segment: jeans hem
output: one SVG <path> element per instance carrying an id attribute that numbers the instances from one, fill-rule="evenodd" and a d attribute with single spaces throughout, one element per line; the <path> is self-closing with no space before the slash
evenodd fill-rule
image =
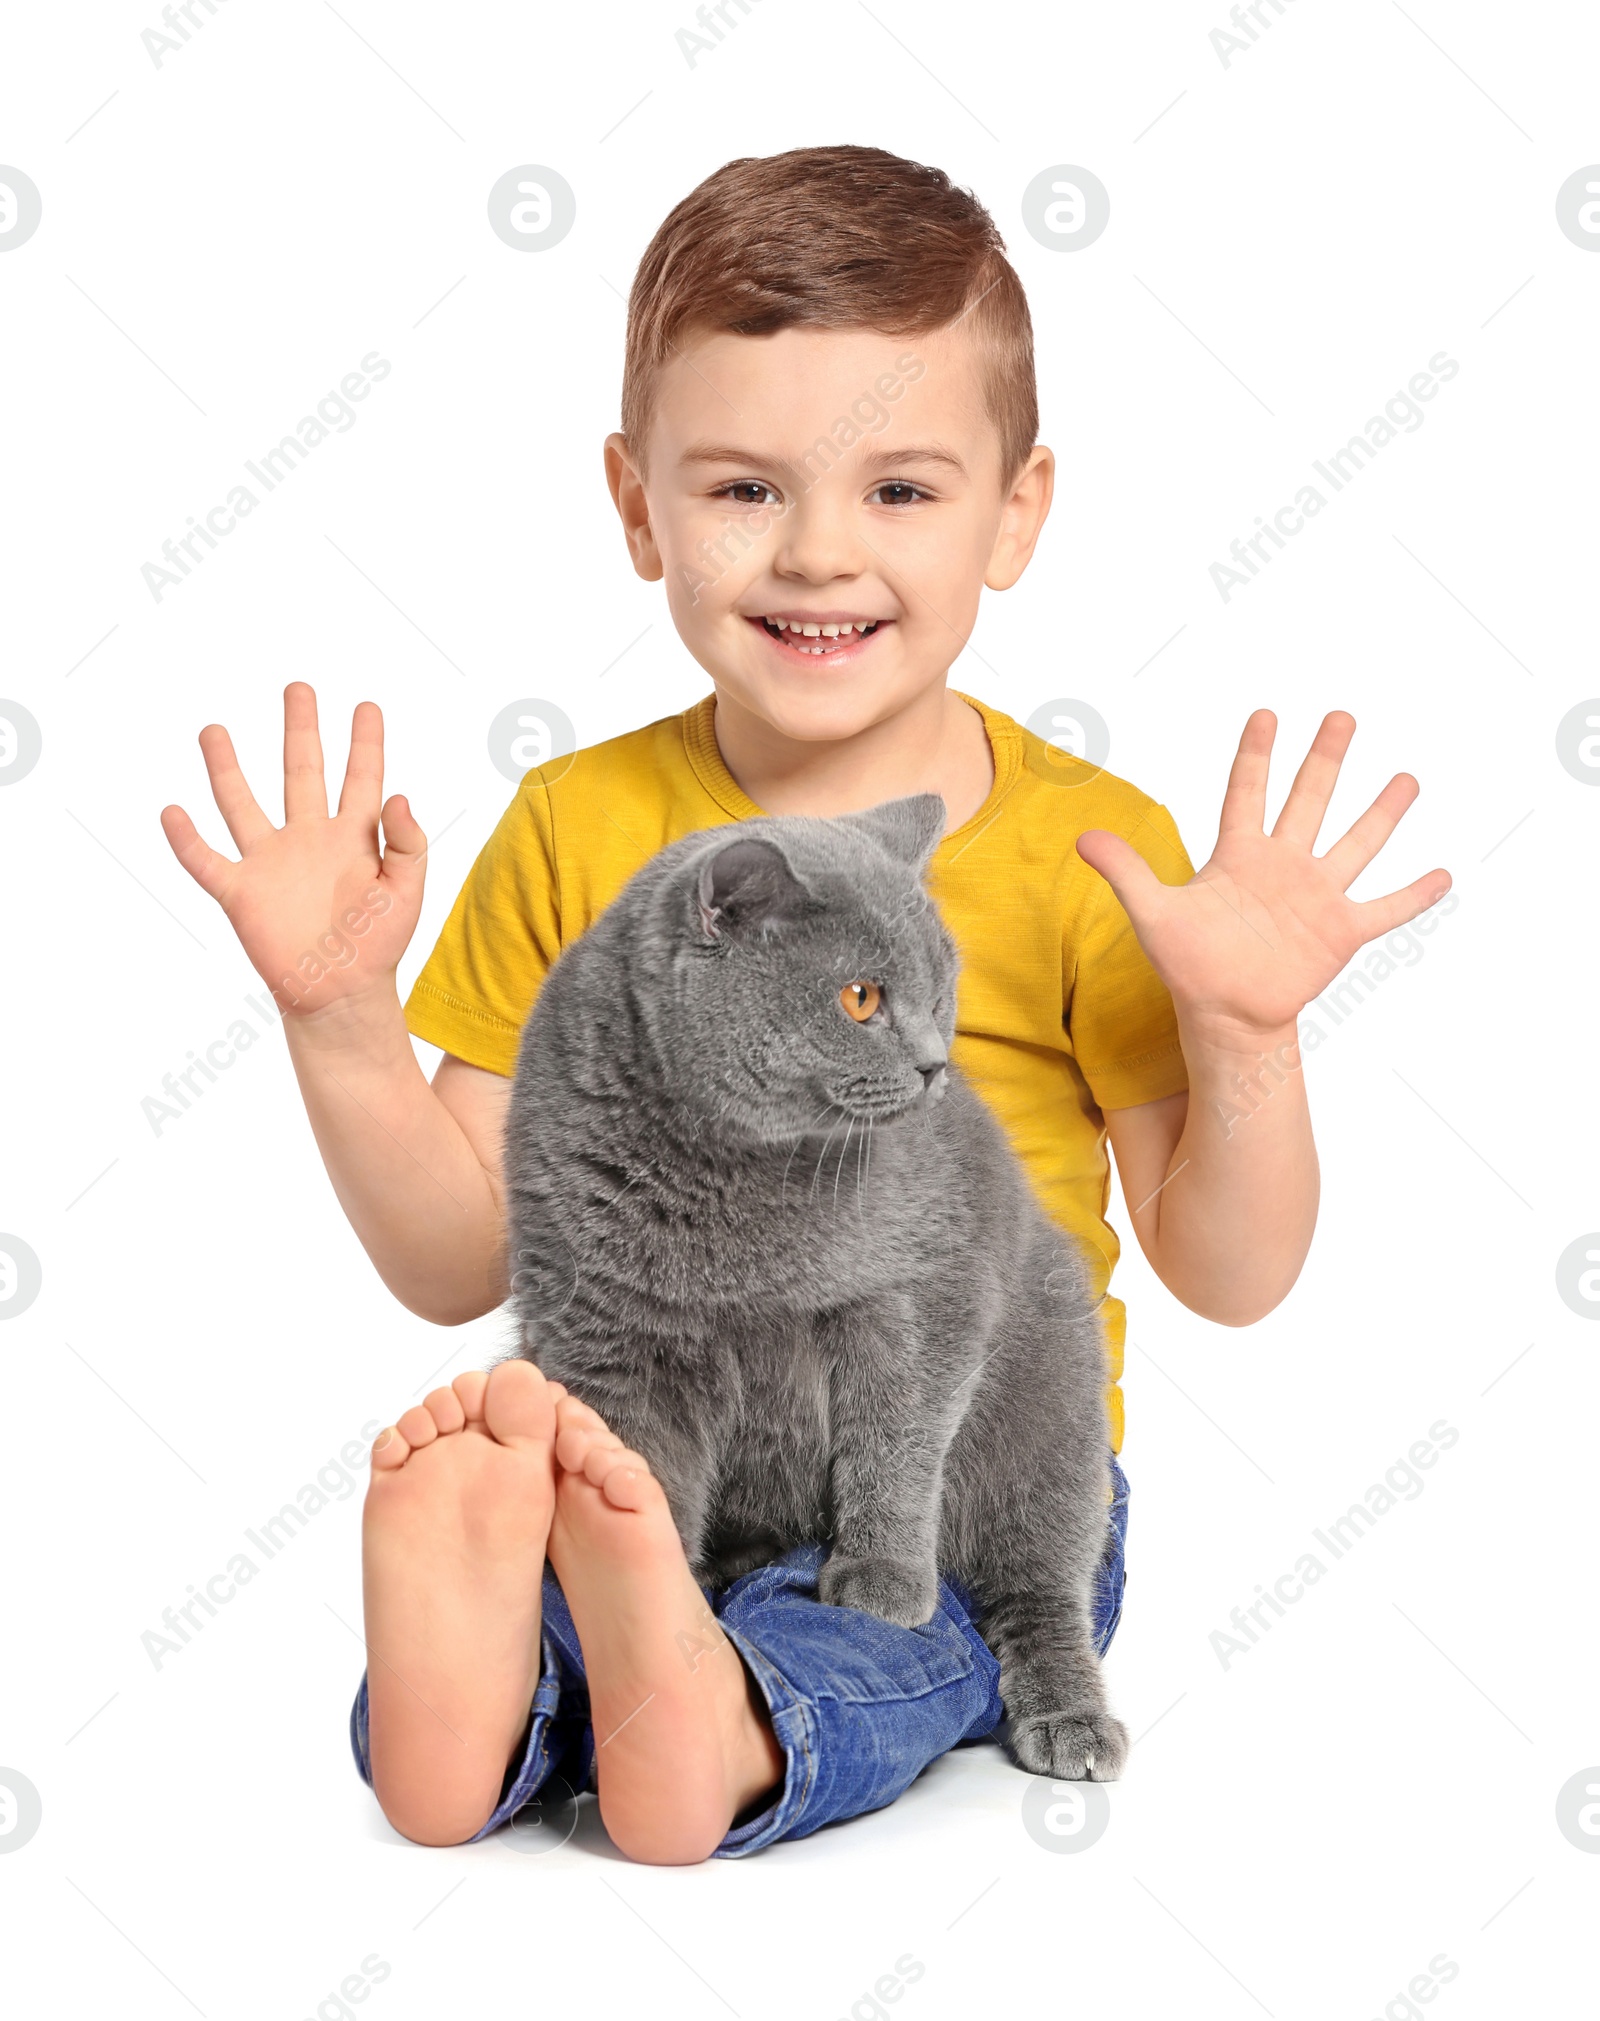
<path id="1" fill-rule="evenodd" d="M 810 1706 L 792 1692 L 788 1684 L 744 1634 L 724 1621 L 720 1625 L 763 1692 L 774 1734 L 785 1754 L 785 1780 L 776 1802 L 756 1818 L 731 1828 L 712 1856 L 722 1858 L 741 1857 L 760 1850 L 786 1835 L 805 1807 L 816 1780 L 815 1725 Z"/>

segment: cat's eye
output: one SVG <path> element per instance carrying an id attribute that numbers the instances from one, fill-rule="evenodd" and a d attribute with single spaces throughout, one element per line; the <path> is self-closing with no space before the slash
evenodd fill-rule
<path id="1" fill-rule="evenodd" d="M 873 982 L 859 979 L 846 984 L 840 992 L 840 1002 L 849 1016 L 857 1022 L 864 1022 L 872 1016 L 881 1001 L 880 988 Z"/>

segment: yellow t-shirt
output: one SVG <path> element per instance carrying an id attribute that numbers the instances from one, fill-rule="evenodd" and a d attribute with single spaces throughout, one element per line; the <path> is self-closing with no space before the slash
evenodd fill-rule
<path id="1" fill-rule="evenodd" d="M 1077 760 L 975 698 L 963 696 L 982 716 L 994 758 L 995 782 L 983 807 L 937 846 L 926 880 L 961 954 L 954 1060 L 1002 1121 L 1046 1209 L 1084 1245 L 1097 1296 L 1104 1294 L 1121 1247 L 1105 1217 L 1111 1179 L 1102 1112 L 1167 1097 L 1188 1087 L 1172 1004 L 1108 884 L 1076 855 L 1076 835 L 1088 828 L 1107 828 L 1129 839 L 1164 883 L 1184 883 L 1194 872 L 1169 812 L 1126 782 Z M 713 733 L 714 694 L 687 710 L 529 772 L 472 870 L 405 1007 L 411 1032 L 468 1063 L 510 1076 L 522 1029 L 547 969 L 654 853 L 684 834 L 761 814 L 727 769 Z M 1121 1450 L 1124 1306 L 1109 1296 L 1102 1307 L 1110 1355 L 1112 1444 Z"/>

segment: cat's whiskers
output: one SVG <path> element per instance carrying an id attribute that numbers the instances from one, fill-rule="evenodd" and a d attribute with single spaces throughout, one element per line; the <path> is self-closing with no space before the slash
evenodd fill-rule
<path id="1" fill-rule="evenodd" d="M 838 1191 L 844 1160 L 846 1155 L 855 1118 L 852 1116 L 847 1119 L 847 1127 L 837 1166 L 833 1190 L 833 1208 L 836 1216 L 838 1211 Z"/>
<path id="2" fill-rule="evenodd" d="M 858 1219 L 862 1218 L 864 1213 L 864 1188 L 865 1184 L 863 1166 L 864 1153 L 869 1153 L 871 1137 L 874 1125 L 873 1119 L 869 1116 L 861 1139 L 858 1140 L 858 1155 L 856 1173 L 856 1198 Z"/>
<path id="3" fill-rule="evenodd" d="M 815 1199 L 820 1181 L 821 1172 L 827 1151 L 831 1145 L 832 1138 L 838 1128 L 837 1122 L 830 1127 L 819 1154 L 811 1185 L 808 1191 L 808 1202 Z M 849 1111 L 844 1111 L 846 1120 L 849 1121 Z"/>
<path id="4" fill-rule="evenodd" d="M 788 1175 L 794 1159 L 810 1130 L 837 1105 L 830 1101 L 810 1119 L 807 1129 L 796 1141 L 785 1164 L 780 1193 L 780 1205 L 786 1206 L 786 1192 Z"/>

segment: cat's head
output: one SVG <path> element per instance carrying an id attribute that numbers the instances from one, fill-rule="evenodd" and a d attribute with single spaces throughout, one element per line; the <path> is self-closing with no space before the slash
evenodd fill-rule
<path id="1" fill-rule="evenodd" d="M 922 885 L 925 867 L 944 830 L 946 805 L 937 794 L 920 794 L 840 817 L 761 817 L 679 843 L 665 886 L 656 890 L 649 968 L 654 972 L 639 999 L 675 1099 L 688 1100 L 740 1136 L 776 1144 L 824 1133 L 850 1118 L 884 1124 L 913 1113 L 942 1095 L 955 1020 L 956 947 Z"/>

